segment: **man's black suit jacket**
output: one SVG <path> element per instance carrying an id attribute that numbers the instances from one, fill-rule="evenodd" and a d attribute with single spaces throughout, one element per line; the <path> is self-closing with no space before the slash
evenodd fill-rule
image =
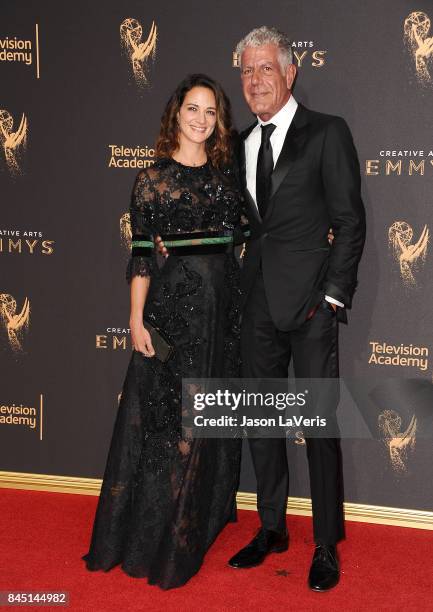
<path id="1" fill-rule="evenodd" d="M 342 118 L 311 111 L 299 103 L 272 174 L 272 187 L 265 216 L 262 220 L 246 185 L 245 140 L 257 122 L 242 133 L 239 140 L 239 166 L 240 180 L 245 197 L 245 211 L 248 218 L 251 232 L 243 262 L 242 289 L 244 301 L 248 298 L 261 262 L 265 289 L 271 316 L 276 328 L 285 331 L 294 330 L 304 323 L 310 310 L 324 298 L 325 294 L 342 302 L 349 309 L 357 281 L 357 270 L 365 239 L 365 213 L 360 193 L 360 174 L 358 158 L 348 126 Z M 331 226 L 335 237 L 331 247 L 328 242 L 327 234 Z M 345 320 L 345 310 L 340 308 L 340 320 Z"/>

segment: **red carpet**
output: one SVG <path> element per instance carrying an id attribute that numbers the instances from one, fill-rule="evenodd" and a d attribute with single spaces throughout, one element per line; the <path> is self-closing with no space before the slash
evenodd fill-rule
<path id="1" fill-rule="evenodd" d="M 433 531 L 346 522 L 347 540 L 339 545 L 342 572 L 341 583 L 329 593 L 311 593 L 305 585 L 313 548 L 311 536 L 311 518 L 288 516 L 288 522 L 291 534 L 291 543 L 288 553 L 271 555 L 262 566 L 248 570 L 235 570 L 227 566 L 227 559 L 252 537 L 258 525 L 257 513 L 241 510 L 239 523 L 228 526 L 211 549 L 200 572 L 184 587 L 165 592 L 156 587 L 149 587 L 144 579 L 131 579 L 117 567 L 108 573 L 88 572 L 80 558 L 87 550 L 97 497 L 4 489 L 0 490 L 1 539 L 0 590 L 69 590 L 71 610 L 92 611 L 179 610 L 183 611 L 273 610 L 433 610 Z M 18 605 L 15 609 L 29 609 Z"/>

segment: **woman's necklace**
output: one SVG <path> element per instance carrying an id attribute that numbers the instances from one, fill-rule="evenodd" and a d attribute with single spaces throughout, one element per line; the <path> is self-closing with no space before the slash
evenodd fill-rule
<path id="1" fill-rule="evenodd" d="M 207 157 L 201 158 L 201 160 L 199 161 L 195 161 L 191 162 L 190 160 L 184 160 L 179 158 L 179 155 L 176 155 L 176 157 L 173 156 L 173 159 L 183 165 L 193 167 L 202 166 L 206 164 L 207 162 Z"/>

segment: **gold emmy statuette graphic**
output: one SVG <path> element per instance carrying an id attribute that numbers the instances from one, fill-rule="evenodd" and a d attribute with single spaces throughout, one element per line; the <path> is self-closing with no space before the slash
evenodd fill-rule
<path id="1" fill-rule="evenodd" d="M 295 433 L 295 441 L 294 439 L 295 444 L 300 445 L 305 445 L 306 443 L 302 430 L 300 430 Z"/>
<path id="2" fill-rule="evenodd" d="M 131 247 L 132 233 L 131 231 L 130 216 L 129 212 L 122 214 L 120 221 L 120 236 L 122 244 L 126 247 L 129 252 Z"/>
<path id="3" fill-rule="evenodd" d="M 17 301 L 9 294 L 4 294 L 0 294 L 0 319 L 6 328 L 10 345 L 13 351 L 17 352 L 22 350 L 21 341 L 21 336 L 25 328 L 28 330 L 30 313 L 30 304 L 28 298 L 25 298 L 23 306 L 20 312 L 17 314 Z"/>
<path id="4" fill-rule="evenodd" d="M 415 447 L 416 441 L 417 419 L 413 415 L 408 426 L 404 432 L 400 432 L 402 420 L 398 413 L 393 410 L 385 410 L 379 415 L 378 420 L 379 427 L 384 436 L 383 440 L 389 451 L 389 456 L 391 464 L 394 470 L 399 473 L 406 472 L 407 468 L 406 464 L 408 451 L 413 451 Z"/>
<path id="5" fill-rule="evenodd" d="M 407 48 L 415 61 L 416 74 L 419 81 L 424 84 L 429 84 L 432 82 L 433 56 L 433 37 L 428 36 L 431 24 L 430 19 L 427 14 L 421 11 L 412 12 L 405 20 L 404 25 L 404 40 Z"/>
<path id="6" fill-rule="evenodd" d="M 20 169 L 18 160 L 23 148 L 25 148 L 27 139 L 28 123 L 27 119 L 23 113 L 20 124 L 16 131 L 12 131 L 13 125 L 13 118 L 7 110 L 0 110 L 0 140 L 4 153 L 7 166 L 11 173 L 19 173 Z"/>
<path id="7" fill-rule="evenodd" d="M 421 263 L 425 263 L 429 238 L 429 231 L 426 225 L 424 227 L 418 240 L 415 244 L 411 244 L 413 236 L 413 230 L 407 222 L 403 221 L 396 221 L 388 230 L 389 245 L 393 250 L 395 258 L 399 263 L 401 276 L 404 284 L 407 286 L 416 286 L 416 279 L 414 273 Z"/>
<path id="8" fill-rule="evenodd" d="M 157 32 L 157 26 L 153 21 L 147 38 L 145 42 L 141 42 L 142 40 L 143 32 L 141 24 L 135 18 L 127 18 L 121 23 L 120 30 L 121 44 L 130 59 L 136 81 L 139 86 L 143 86 L 148 84 L 148 78 L 146 74 L 147 64 L 150 58 L 154 59 L 156 54 Z"/>

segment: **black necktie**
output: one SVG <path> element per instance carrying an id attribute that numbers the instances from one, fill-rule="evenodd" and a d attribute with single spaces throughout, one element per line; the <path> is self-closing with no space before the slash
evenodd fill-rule
<path id="1" fill-rule="evenodd" d="M 259 211 L 262 218 L 265 216 L 270 192 L 271 176 L 273 169 L 273 157 L 272 146 L 270 142 L 270 137 L 276 127 L 273 123 L 261 126 L 261 143 L 258 154 L 256 177 L 256 199 Z"/>

